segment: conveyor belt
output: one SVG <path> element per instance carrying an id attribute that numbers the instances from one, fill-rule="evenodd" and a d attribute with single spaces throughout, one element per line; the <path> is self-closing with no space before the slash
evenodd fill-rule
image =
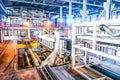
<path id="1" fill-rule="evenodd" d="M 108 76 L 114 79 L 115 80 L 120 80 L 120 75 L 114 72 L 109 69 L 103 67 L 99 65 L 92 65 L 91 67 L 96 70 L 106 75 L 107 76 Z"/>
<path id="2" fill-rule="evenodd" d="M 88 80 L 111 80 L 111 79 L 102 74 L 95 70 L 87 66 L 83 66 L 73 69 Z"/>
<path id="3" fill-rule="evenodd" d="M 61 65 L 63 66 L 51 67 L 51 69 L 56 76 L 61 80 L 86 80 L 86 79 L 77 73 L 75 72 L 77 71 L 71 70 L 72 69 L 67 66 L 69 65 Z"/>
<path id="4" fill-rule="evenodd" d="M 69 69 L 68 69 L 67 65 L 64 65 L 55 67 L 51 67 L 47 65 L 43 66 L 43 67 L 39 69 L 41 74 L 43 74 L 41 75 L 45 77 L 43 77 L 44 79 L 45 80 L 87 80 L 81 76 L 73 71 L 72 71 Z"/>
<path id="5" fill-rule="evenodd" d="M 97 74 L 93 71 L 89 69 L 86 67 L 81 67 L 80 70 L 85 74 L 92 79 L 95 79 L 103 77 L 102 76 L 98 74 Z"/>
<path id="6" fill-rule="evenodd" d="M 42 75 L 44 79 L 45 80 L 59 80 L 54 73 L 53 73 L 48 65 L 47 65 L 43 66 L 43 67 L 39 69 L 41 74 L 42 74 Z"/>

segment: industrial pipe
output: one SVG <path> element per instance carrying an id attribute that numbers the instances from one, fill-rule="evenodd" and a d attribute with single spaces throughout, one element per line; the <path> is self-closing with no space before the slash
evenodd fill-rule
<path id="1" fill-rule="evenodd" d="M 29 48 L 28 43 L 26 43 L 27 49 L 30 54 L 32 59 L 35 66 L 39 66 L 39 63 L 35 55 L 34 54 L 34 53 L 30 47 Z"/>
<path id="2" fill-rule="evenodd" d="M 39 66 L 39 63 L 37 59 L 32 50 L 32 48 L 31 50 L 28 46 L 28 50 L 33 60 L 35 66 Z"/>
<path id="3" fill-rule="evenodd" d="M 27 52 L 25 52 L 25 58 L 29 68 L 30 67 L 32 66 L 29 59 Z"/>
<path id="4" fill-rule="evenodd" d="M 120 32 L 116 33 L 113 32 L 109 27 L 104 24 L 100 24 L 102 25 L 99 25 L 100 30 L 106 32 L 112 36 L 115 37 L 120 37 Z"/>

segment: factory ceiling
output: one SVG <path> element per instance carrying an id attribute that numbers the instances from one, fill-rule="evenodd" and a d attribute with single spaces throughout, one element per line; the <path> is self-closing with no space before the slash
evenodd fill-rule
<path id="1" fill-rule="evenodd" d="M 42 11 L 46 13 L 47 14 L 56 15 L 60 14 L 60 9 L 61 5 L 62 7 L 63 12 L 62 10 L 63 16 L 64 16 L 69 13 L 69 4 L 70 0 L 2 0 L 2 1 L 6 8 L 7 9 L 12 11 L 13 10 L 17 10 L 23 8 L 28 10 L 30 9 L 38 11 Z M 105 1 L 106 3 L 106 0 L 87 0 L 87 8 L 88 14 L 98 14 L 104 9 L 103 6 Z M 80 10 L 82 10 L 83 6 L 83 0 L 71 0 L 72 4 L 72 15 L 76 15 L 80 16 Z M 112 0 L 112 3 L 114 3 L 116 8 L 120 7 L 120 0 Z M 20 10 L 19 12 L 21 12 Z"/>

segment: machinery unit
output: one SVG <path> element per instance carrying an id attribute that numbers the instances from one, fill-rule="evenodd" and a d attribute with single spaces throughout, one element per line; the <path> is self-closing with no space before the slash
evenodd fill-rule
<path id="1" fill-rule="evenodd" d="M 103 21 L 87 22 L 81 23 L 73 26 L 73 32 L 72 39 L 73 37 L 72 44 L 72 68 L 85 77 L 90 80 L 94 80 L 92 79 L 99 80 L 109 80 L 113 79 L 118 80 L 120 79 L 119 68 L 120 67 L 119 64 L 120 60 L 119 53 L 119 43 L 120 36 L 119 38 L 120 32 L 119 34 L 120 28 L 119 29 L 120 23 L 119 25 L 120 21 L 118 20 L 106 20 L 108 21 Z"/>

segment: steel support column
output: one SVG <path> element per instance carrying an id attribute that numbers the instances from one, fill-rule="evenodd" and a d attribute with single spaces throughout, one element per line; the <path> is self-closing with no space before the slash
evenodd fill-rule
<path id="1" fill-rule="evenodd" d="M 69 2 L 69 18 L 70 28 L 72 24 L 71 25 L 72 21 L 72 4 L 71 0 Z"/>
<path id="2" fill-rule="evenodd" d="M 83 13 L 85 13 L 87 9 L 87 0 L 83 0 Z M 85 14 L 82 14 L 82 22 L 85 22 Z"/>
<path id="3" fill-rule="evenodd" d="M 23 7 L 20 7 L 20 11 L 23 17 L 23 9 L 24 11 Z"/>
<path id="4" fill-rule="evenodd" d="M 106 11 L 106 20 L 109 20 L 111 17 L 111 8 L 112 0 L 107 0 Z"/>
<path id="5" fill-rule="evenodd" d="M 51 13 L 48 14 L 50 20 Z"/>
<path id="6" fill-rule="evenodd" d="M 70 0 L 69 3 L 69 19 L 68 17 L 69 21 L 68 25 L 69 23 L 69 25 L 68 38 L 72 38 L 72 32 L 71 34 L 72 30 L 72 1 Z"/>
<path id="7" fill-rule="evenodd" d="M 13 28 L 12 30 L 11 28 L 12 32 L 12 36 L 14 36 Z"/>
<path id="8" fill-rule="evenodd" d="M 72 19 L 71 21 L 72 15 L 72 4 L 71 0 L 70 0 L 69 5 L 69 16 L 70 20 L 69 18 L 70 25 L 71 23 Z"/>
<path id="9" fill-rule="evenodd" d="M 30 38 L 30 28 L 28 28 L 28 38 Z"/>
<path id="10" fill-rule="evenodd" d="M 83 0 L 83 11 L 82 12 L 83 14 L 82 14 L 82 22 L 85 22 L 86 21 L 86 15 L 88 14 L 86 12 L 87 11 L 87 0 Z M 87 65 L 87 52 L 85 51 L 85 57 L 84 57 L 83 61 L 85 65 Z M 87 27 L 82 28 L 86 31 Z M 88 46 L 85 44 L 85 46 Z M 85 13 L 86 13 L 86 14 Z"/>
<path id="11" fill-rule="evenodd" d="M 62 24 L 62 5 L 60 8 L 60 24 Z"/>
<path id="12" fill-rule="evenodd" d="M 43 0 L 44 5 L 45 4 L 45 0 Z"/>

